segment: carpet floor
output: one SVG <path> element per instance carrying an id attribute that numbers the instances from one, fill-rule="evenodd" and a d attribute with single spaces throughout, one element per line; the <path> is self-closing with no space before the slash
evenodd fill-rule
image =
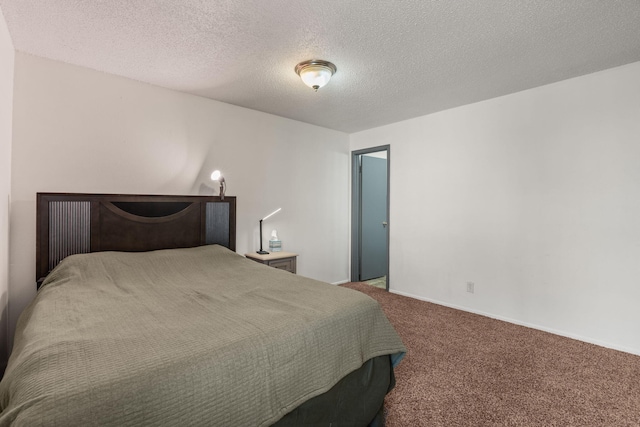
<path id="1" fill-rule="evenodd" d="M 395 371 L 397 386 L 385 399 L 386 427 L 440 426 L 640 426 L 640 357 L 540 331 L 398 295 L 361 283 L 348 283 L 343 286 L 360 291 L 378 300 L 390 321 L 402 338 L 408 352 Z"/>

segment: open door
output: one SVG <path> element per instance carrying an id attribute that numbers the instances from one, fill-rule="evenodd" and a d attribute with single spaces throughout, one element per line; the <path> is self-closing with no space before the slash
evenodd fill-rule
<path id="1" fill-rule="evenodd" d="M 387 228 L 387 159 L 371 156 L 366 154 L 361 156 L 361 182 L 360 205 L 360 222 L 361 226 L 360 241 L 360 280 L 363 281 L 387 276 L 388 243 Z"/>
<path id="2" fill-rule="evenodd" d="M 353 152 L 352 221 L 352 266 L 351 281 L 363 281 L 382 278 L 386 282 L 385 286 L 388 290 L 389 262 L 389 228 L 388 224 L 389 204 L 389 147 L 385 146 Z"/>

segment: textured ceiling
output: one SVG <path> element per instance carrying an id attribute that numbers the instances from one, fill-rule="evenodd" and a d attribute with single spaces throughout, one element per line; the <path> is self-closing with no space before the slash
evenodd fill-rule
<path id="1" fill-rule="evenodd" d="M 617 66 L 640 60 L 640 0 L 462 0 L 452 1 L 420 0 L 326 0 L 322 2 L 305 0 L 0 0 L 0 4 L 16 50 L 86 67 L 342 131 L 355 132 Z M 298 62 L 314 58 L 332 61 L 339 69 L 329 84 L 316 93 L 303 84 L 293 70 Z"/>

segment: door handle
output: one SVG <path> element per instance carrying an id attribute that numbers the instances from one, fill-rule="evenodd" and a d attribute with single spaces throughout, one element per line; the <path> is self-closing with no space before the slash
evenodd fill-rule
<path id="1" fill-rule="evenodd" d="M 388 223 L 387 221 L 383 221 L 382 223 L 383 227 L 385 227 L 389 224 Z"/>

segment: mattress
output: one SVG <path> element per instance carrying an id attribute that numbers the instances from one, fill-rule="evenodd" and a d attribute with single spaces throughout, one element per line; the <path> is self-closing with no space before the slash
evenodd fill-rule
<path id="1" fill-rule="evenodd" d="M 406 350 L 376 301 L 363 294 L 260 265 L 220 246 L 213 245 L 187 249 L 176 249 L 139 253 L 105 252 L 68 256 L 49 274 L 33 302 L 23 311 L 17 326 L 13 351 L 0 388 L 0 425 L 59 426 L 218 425 L 269 426 L 314 397 L 322 395 L 370 359 L 388 355 L 396 364 Z"/>

